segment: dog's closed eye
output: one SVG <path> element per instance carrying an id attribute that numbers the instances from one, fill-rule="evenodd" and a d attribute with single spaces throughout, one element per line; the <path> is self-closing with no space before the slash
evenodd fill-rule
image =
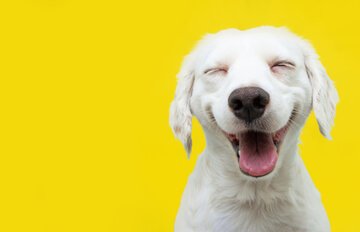
<path id="1" fill-rule="evenodd" d="M 210 75 L 213 74 L 227 74 L 228 70 L 228 68 L 226 67 L 216 67 L 212 68 L 209 68 L 204 71 L 204 74 Z"/>
<path id="2" fill-rule="evenodd" d="M 279 61 L 275 61 L 269 64 L 270 68 L 272 72 L 277 73 L 283 71 L 291 70 L 295 69 L 296 66 L 295 66 L 294 62 L 293 62 L 286 60 L 277 60 Z"/>

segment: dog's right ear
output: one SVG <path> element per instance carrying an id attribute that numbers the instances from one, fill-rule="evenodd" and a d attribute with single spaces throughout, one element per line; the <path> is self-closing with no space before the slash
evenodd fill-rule
<path id="1" fill-rule="evenodd" d="M 182 67 L 177 77 L 178 81 L 174 99 L 171 104 L 170 111 L 170 124 L 174 134 L 183 144 L 189 158 L 190 156 L 192 145 L 191 133 L 192 129 L 192 114 L 190 106 L 190 99 L 192 94 L 192 90 L 194 81 L 194 54 L 189 54 L 184 60 Z"/>
<path id="2" fill-rule="evenodd" d="M 312 91 L 313 99 L 312 103 L 316 118 L 321 132 L 326 138 L 331 139 L 330 131 L 334 123 L 334 121 L 336 106 L 339 100 L 339 97 L 336 89 L 333 83 L 328 76 L 323 66 L 319 60 L 317 55 L 313 47 L 309 43 L 304 41 L 305 51 L 305 67 L 312 86 Z"/>

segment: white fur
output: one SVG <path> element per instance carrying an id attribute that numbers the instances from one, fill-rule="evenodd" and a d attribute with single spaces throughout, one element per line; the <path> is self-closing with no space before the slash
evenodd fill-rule
<path id="1" fill-rule="evenodd" d="M 338 100 L 337 92 L 310 44 L 283 28 L 260 27 L 244 31 L 233 29 L 221 31 L 217 34 L 207 35 L 186 58 L 178 77 L 178 84 L 175 97 L 170 110 L 170 123 L 176 136 L 182 141 L 188 154 L 191 152 L 191 121 L 192 115 L 196 116 L 205 131 L 207 145 L 203 153 L 199 158 L 195 169 L 190 177 L 182 199 L 175 225 L 175 232 L 290 232 L 294 231 L 309 232 L 330 232 L 330 226 L 318 192 L 297 152 L 297 147 L 300 131 L 309 113 L 313 107 L 322 134 L 329 139 L 335 113 L 335 106 Z M 257 122 L 256 128 L 269 133 L 277 131 L 288 123 L 292 110 L 296 107 L 296 116 L 285 137 L 280 149 L 279 158 L 274 171 L 264 177 L 256 178 L 245 175 L 240 171 L 234 150 L 223 132 L 236 133 L 245 130 L 245 125 L 231 113 L 227 103 L 230 93 L 235 89 L 248 86 L 260 87 L 270 94 L 270 103 L 261 119 Z M 292 60 L 296 65 L 295 69 L 280 68 L 275 71 L 270 67 L 271 61 L 280 60 Z M 210 68 L 225 66 L 229 67 L 227 73 L 219 72 L 203 73 Z M 211 118 L 209 112 L 215 117 Z"/>

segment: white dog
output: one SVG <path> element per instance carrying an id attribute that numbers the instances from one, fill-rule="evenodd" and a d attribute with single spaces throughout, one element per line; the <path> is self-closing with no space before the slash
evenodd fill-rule
<path id="1" fill-rule="evenodd" d="M 177 138 L 181 140 L 188 154 L 191 152 L 191 127 L 192 115 L 196 116 L 205 131 L 207 145 L 204 152 L 199 158 L 194 172 L 190 177 L 181 202 L 175 225 L 176 232 L 326 232 L 331 230 L 319 193 L 313 183 L 297 151 L 300 131 L 310 111 L 314 110 L 321 132 L 326 138 L 330 138 L 330 130 L 333 123 L 338 95 L 311 45 L 283 28 L 261 27 L 244 31 L 230 29 L 206 36 L 191 53 L 186 57 L 178 77 L 178 84 L 170 112 L 170 123 Z"/>

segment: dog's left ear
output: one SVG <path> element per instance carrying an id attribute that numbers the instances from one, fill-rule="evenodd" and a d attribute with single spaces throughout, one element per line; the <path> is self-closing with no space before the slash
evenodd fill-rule
<path id="1" fill-rule="evenodd" d="M 331 139 L 330 131 L 334 123 L 335 112 L 336 110 L 336 105 L 339 100 L 338 94 L 335 87 L 333 83 L 328 76 L 315 51 L 310 44 L 306 43 L 305 46 L 305 64 L 306 70 L 310 80 L 312 87 L 312 99 L 313 109 L 321 132 L 327 139 Z"/>
<path id="2" fill-rule="evenodd" d="M 178 80 L 175 96 L 170 108 L 170 125 L 172 129 L 174 134 L 183 144 L 189 158 L 190 156 L 192 145 L 191 133 L 192 129 L 192 114 L 190 106 L 190 99 L 192 94 L 192 90 L 194 81 L 194 61 L 194 54 L 189 54 L 184 60 L 181 70 L 177 76 Z"/>

